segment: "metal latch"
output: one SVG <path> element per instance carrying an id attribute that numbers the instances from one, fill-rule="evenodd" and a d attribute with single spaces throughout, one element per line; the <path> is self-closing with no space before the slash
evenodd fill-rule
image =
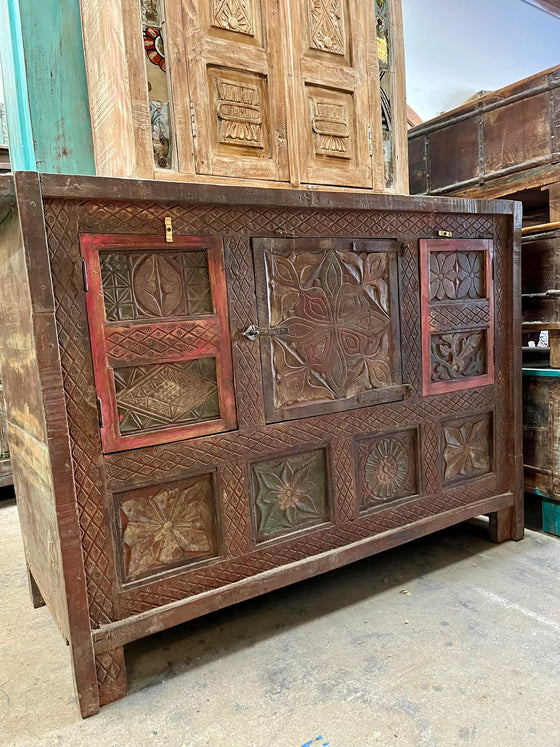
<path id="1" fill-rule="evenodd" d="M 247 329 L 242 333 L 248 340 L 253 341 L 260 337 L 271 337 L 289 334 L 289 329 L 286 327 L 258 327 L 252 324 L 247 327 Z"/>

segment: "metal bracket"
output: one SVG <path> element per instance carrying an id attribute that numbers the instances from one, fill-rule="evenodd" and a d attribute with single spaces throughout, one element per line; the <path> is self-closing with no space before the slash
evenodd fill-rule
<path id="1" fill-rule="evenodd" d="M 258 327 L 252 324 L 247 327 L 247 329 L 241 333 L 250 341 L 254 341 L 259 337 L 271 337 L 285 335 L 289 334 L 289 329 L 286 327 Z"/>
<path id="2" fill-rule="evenodd" d="M 165 237 L 167 243 L 173 243 L 173 236 L 172 217 L 166 216 L 164 220 L 165 226 Z"/>

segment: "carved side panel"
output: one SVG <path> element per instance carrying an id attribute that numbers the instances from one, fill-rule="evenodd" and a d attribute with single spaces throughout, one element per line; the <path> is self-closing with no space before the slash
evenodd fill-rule
<path id="1" fill-rule="evenodd" d="M 444 485 L 452 484 L 460 480 L 465 480 L 492 472 L 493 446 L 492 413 L 483 414 L 485 415 L 451 420 L 443 423 L 442 428 Z"/>
<path id="2" fill-rule="evenodd" d="M 344 55 L 347 49 L 345 9 L 343 0 L 306 0 L 309 14 L 309 44 L 310 48 L 339 55 Z"/>
<path id="3" fill-rule="evenodd" d="M 457 389 L 492 384 L 494 380 L 494 313 L 492 255 L 492 242 L 485 240 L 458 240 L 421 240 L 423 383 L 424 394 L 437 394 Z"/>
<path id="4" fill-rule="evenodd" d="M 253 464 L 251 468 L 253 492 L 252 496 L 256 537 L 257 541 L 262 541 L 329 521 L 329 508 L 327 491 L 326 462 L 324 449 L 310 452 L 288 456 Z"/>
<path id="5" fill-rule="evenodd" d="M 356 463 L 360 493 L 359 502 L 360 511 L 383 506 L 390 503 L 419 494 L 418 434 L 416 428 L 404 431 L 380 435 L 358 440 Z"/>
<path id="6" fill-rule="evenodd" d="M 384 244 L 385 251 L 358 251 L 372 247 L 376 242 L 324 241 L 279 239 L 255 242 L 258 275 L 261 288 L 259 317 L 271 327 L 262 343 L 263 362 L 266 366 L 265 386 L 268 401 L 267 416 L 268 421 L 298 416 L 306 404 L 317 403 L 313 412 L 332 409 L 332 404 L 346 399 L 348 406 L 358 406 L 367 394 L 400 383 L 400 363 L 398 359 L 398 310 L 396 300 L 396 259 Z"/>
<path id="7" fill-rule="evenodd" d="M 218 552 L 218 537 L 216 517 L 213 475 L 203 475 L 198 477 L 164 485 L 160 485 L 115 495 L 120 519 L 120 543 L 122 566 L 125 579 L 132 580 L 171 568 L 216 556 Z"/>

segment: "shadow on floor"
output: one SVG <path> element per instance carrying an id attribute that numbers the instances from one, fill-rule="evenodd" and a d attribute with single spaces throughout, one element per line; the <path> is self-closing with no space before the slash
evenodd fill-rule
<path id="1" fill-rule="evenodd" d="M 396 588 L 405 589 L 408 582 L 496 547 L 488 538 L 487 520 L 480 518 L 447 529 L 330 572 L 269 593 L 129 644 L 125 649 L 128 674 L 129 692 L 138 692 L 165 680 L 231 655 L 243 649 L 251 656 L 251 647 L 268 638 L 310 623 L 314 620 Z"/>

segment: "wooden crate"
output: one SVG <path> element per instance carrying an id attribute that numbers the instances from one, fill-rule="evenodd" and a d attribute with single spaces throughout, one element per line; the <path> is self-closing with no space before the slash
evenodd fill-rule
<path id="1" fill-rule="evenodd" d="M 3 288 L 0 321 L 9 334 L 3 336 L 9 432 L 19 512 L 35 602 L 43 596 L 69 645 L 83 716 L 126 693 L 124 644 L 217 609 L 334 568 L 480 514 L 489 514 L 491 536 L 498 541 L 523 537 L 520 363 L 519 212 L 513 203 L 235 188 L 130 180 L 18 173 L 0 179 L 0 276 Z"/>
<path id="2" fill-rule="evenodd" d="M 409 130 L 409 165 L 411 194 L 454 195 L 490 198 L 510 195 L 560 180 L 560 65 L 507 87 L 493 92 Z"/>

